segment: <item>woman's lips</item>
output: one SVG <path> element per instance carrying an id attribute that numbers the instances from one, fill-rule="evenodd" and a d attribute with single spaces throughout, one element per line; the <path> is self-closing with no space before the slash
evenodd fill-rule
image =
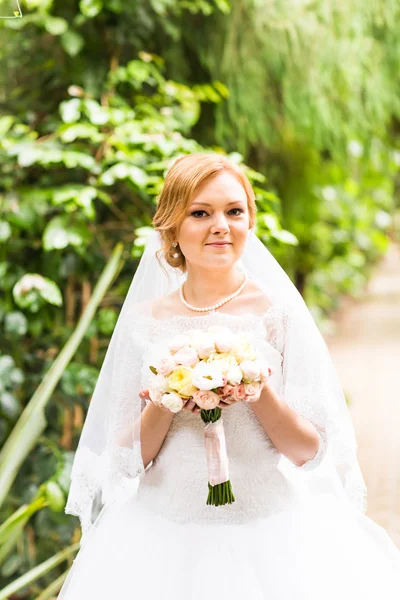
<path id="1" fill-rule="evenodd" d="M 230 243 L 222 243 L 224 244 L 218 243 L 220 244 L 214 243 L 210 243 L 212 244 L 207 244 L 207 245 L 215 247 L 222 247 L 222 248 L 226 247 L 230 245 Z"/>

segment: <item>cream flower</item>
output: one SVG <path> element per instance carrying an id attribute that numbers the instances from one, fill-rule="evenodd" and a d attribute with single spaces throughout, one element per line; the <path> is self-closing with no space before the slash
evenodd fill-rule
<path id="1" fill-rule="evenodd" d="M 241 334 L 240 336 L 240 340 L 232 349 L 232 354 L 236 357 L 238 364 L 245 360 L 255 360 L 257 357 L 257 353 L 253 346 L 249 343 L 246 336 Z"/>
<path id="2" fill-rule="evenodd" d="M 205 359 L 209 357 L 215 350 L 215 346 L 214 342 L 213 337 L 209 335 L 205 332 L 201 331 L 200 333 L 193 334 L 190 339 L 190 345 L 197 353 L 200 359 Z"/>
<path id="3" fill-rule="evenodd" d="M 238 343 L 238 339 L 237 335 L 227 328 L 219 328 L 213 335 L 215 347 L 217 351 L 222 353 L 226 352 L 230 352 L 234 346 Z"/>
<path id="4" fill-rule="evenodd" d="M 149 395 L 151 400 L 159 407 L 161 400 L 163 394 L 168 391 L 168 383 L 166 378 L 162 374 L 158 374 L 151 377 L 149 384 Z"/>
<path id="5" fill-rule="evenodd" d="M 172 412 L 175 413 L 180 412 L 182 409 L 184 404 L 182 399 L 180 395 L 174 392 L 170 392 L 164 394 L 161 399 L 161 404 Z"/>
<path id="6" fill-rule="evenodd" d="M 241 368 L 237 365 L 232 365 L 229 369 L 226 375 L 229 384 L 233 385 L 237 385 L 242 382 L 242 377 L 243 377 Z"/>
<path id="7" fill-rule="evenodd" d="M 258 360 L 244 360 L 239 365 L 241 370 L 243 374 L 243 379 L 249 382 L 260 379 L 260 365 Z"/>
<path id="8" fill-rule="evenodd" d="M 172 338 L 168 344 L 168 347 L 172 354 L 174 354 L 183 347 L 189 345 L 190 339 L 188 335 L 182 334 L 178 334 Z"/>
<path id="9" fill-rule="evenodd" d="M 237 365 L 237 361 L 233 355 L 227 352 L 225 353 L 220 352 L 218 353 L 214 353 L 205 361 L 209 364 L 213 364 L 218 367 L 223 374 L 226 375 L 230 368 Z"/>
<path id="10" fill-rule="evenodd" d="M 174 355 L 174 360 L 178 365 L 189 366 L 194 366 L 199 360 L 199 358 L 196 350 L 189 346 L 185 346 L 177 351 Z"/>
<path id="11" fill-rule="evenodd" d="M 224 379 L 223 375 L 218 367 L 213 364 L 201 361 L 194 366 L 193 373 L 192 383 L 201 390 L 211 390 L 215 388 L 219 387 L 223 385 Z"/>

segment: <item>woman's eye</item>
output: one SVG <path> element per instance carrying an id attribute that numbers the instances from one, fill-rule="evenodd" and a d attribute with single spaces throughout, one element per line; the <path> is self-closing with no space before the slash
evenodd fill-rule
<path id="1" fill-rule="evenodd" d="M 229 212 L 235 211 L 239 211 L 240 212 L 236 214 L 233 216 L 237 216 L 245 211 L 242 210 L 244 209 L 238 208 L 233 208 L 235 209 L 231 209 Z M 199 210 L 192 212 L 191 215 L 194 216 L 198 215 L 200 213 L 206 213 L 207 215 L 206 211 L 202 210 Z"/>

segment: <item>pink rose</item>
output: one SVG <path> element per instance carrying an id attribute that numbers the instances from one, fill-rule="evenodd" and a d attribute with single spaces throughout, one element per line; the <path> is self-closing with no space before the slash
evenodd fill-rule
<path id="1" fill-rule="evenodd" d="M 235 386 L 228 384 L 227 383 L 224 387 L 220 388 L 221 392 L 220 393 L 221 396 L 229 396 L 233 395 L 233 391 Z"/>
<path id="2" fill-rule="evenodd" d="M 177 365 L 188 366 L 194 366 L 198 361 L 198 355 L 195 349 L 194 349 L 189 346 L 184 346 L 175 353 L 173 357 Z"/>
<path id="3" fill-rule="evenodd" d="M 241 383 L 238 385 L 233 387 L 232 394 L 233 398 L 237 401 L 239 401 L 244 400 L 246 395 L 244 385 L 245 384 Z"/>
<path id="4" fill-rule="evenodd" d="M 258 400 L 259 400 L 261 394 L 262 388 L 262 384 L 259 382 L 253 382 L 248 384 L 244 384 L 246 398 L 245 398 L 247 402 L 254 402 Z"/>
<path id="5" fill-rule="evenodd" d="M 207 410 L 211 410 L 217 407 L 220 401 L 220 398 L 218 394 L 210 390 L 197 390 L 193 395 L 193 399 L 197 406 L 202 409 Z"/>
<path id="6" fill-rule="evenodd" d="M 157 369 L 158 373 L 162 374 L 162 375 L 166 376 L 170 375 L 176 366 L 176 365 L 175 361 L 173 357 L 168 357 L 160 360 L 158 364 Z"/>

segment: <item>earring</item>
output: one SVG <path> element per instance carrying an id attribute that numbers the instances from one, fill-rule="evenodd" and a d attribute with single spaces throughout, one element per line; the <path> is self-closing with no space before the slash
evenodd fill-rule
<path id="1" fill-rule="evenodd" d="M 179 253 L 177 252 L 173 253 L 172 255 L 174 258 L 178 258 L 179 257 Z M 177 247 L 178 243 L 177 242 L 173 242 L 172 245 L 174 248 Z"/>

